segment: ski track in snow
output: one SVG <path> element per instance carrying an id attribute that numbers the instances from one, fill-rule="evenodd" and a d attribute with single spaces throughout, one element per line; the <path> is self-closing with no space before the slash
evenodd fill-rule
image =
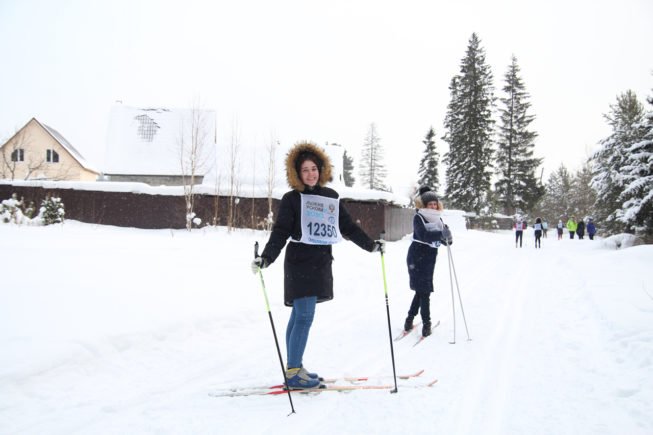
<path id="1" fill-rule="evenodd" d="M 455 419 L 463 424 L 459 426 L 460 433 L 475 433 L 479 426 L 489 433 L 502 433 L 502 419 L 506 405 L 508 391 L 512 386 L 512 379 L 511 375 L 514 371 L 515 348 L 522 329 L 524 290 L 529 286 L 524 263 L 528 260 L 523 256 L 514 256 L 508 260 L 514 272 L 507 277 L 507 282 L 498 287 L 490 282 L 483 291 L 494 291 L 499 305 L 491 317 L 495 323 L 484 341 L 479 342 L 481 357 L 477 358 L 465 387 Z M 479 419 L 483 426 L 478 425 Z"/>

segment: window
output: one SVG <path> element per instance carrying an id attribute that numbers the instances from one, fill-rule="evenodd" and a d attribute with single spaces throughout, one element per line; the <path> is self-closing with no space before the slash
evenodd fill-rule
<path id="1" fill-rule="evenodd" d="M 138 132 L 141 140 L 148 142 L 152 142 L 157 131 L 160 127 L 153 119 L 146 115 L 139 115 L 134 118 L 139 121 Z"/>
<path id="2" fill-rule="evenodd" d="M 49 149 L 47 151 L 46 157 L 46 161 L 49 163 L 58 163 L 59 161 L 59 155 L 56 151 Z"/>
<path id="3" fill-rule="evenodd" d="M 20 148 L 14 150 L 11 154 L 11 161 L 14 162 L 20 162 L 24 161 L 24 149 Z"/>

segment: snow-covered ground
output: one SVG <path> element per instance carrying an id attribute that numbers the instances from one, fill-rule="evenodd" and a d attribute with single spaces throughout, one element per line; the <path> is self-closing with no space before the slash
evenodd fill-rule
<path id="1" fill-rule="evenodd" d="M 371 391 L 293 396 L 296 414 L 290 416 L 288 396 L 217 398 L 208 396 L 214 390 L 233 386 L 279 383 L 281 374 L 260 282 L 249 270 L 255 240 L 265 244 L 266 234 L 247 230 L 228 233 L 224 228 L 188 231 L 140 230 L 90 225 L 72 221 L 49 227 L 0 225 L 0 433 L 5 434 L 372 434 L 652 434 L 653 422 L 653 245 L 616 250 L 599 240 L 559 240 L 550 232 L 539 251 L 533 248 L 532 230 L 526 231 L 523 249 L 515 249 L 512 232 L 467 232 L 456 214 L 448 219 L 455 232 L 452 250 L 471 341 L 467 341 L 464 323 L 457 305 L 456 344 L 449 344 L 453 337 L 452 301 L 445 249 L 441 249 L 436 270 L 436 290 L 431 303 L 433 318 L 442 322 L 431 337 L 413 349 L 416 334 L 393 344 L 398 374 L 426 370 L 420 379 L 399 382 L 399 392 Z M 325 376 L 379 376 L 384 383 L 393 383 L 380 255 L 366 253 L 347 241 L 334 248 L 335 300 L 319 305 L 304 361 L 307 367 Z M 389 244 L 385 260 L 393 335 L 399 332 L 411 299 L 405 262 L 409 238 Z M 282 306 L 282 259 L 263 272 L 281 348 L 289 309 Z M 436 378 L 440 381 L 429 389 L 401 388 Z"/>

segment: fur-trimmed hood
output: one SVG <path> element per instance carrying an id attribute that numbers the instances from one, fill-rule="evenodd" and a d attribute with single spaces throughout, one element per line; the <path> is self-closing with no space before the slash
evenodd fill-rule
<path id="1" fill-rule="evenodd" d="M 416 209 L 426 209 L 426 204 L 424 204 L 422 200 L 420 195 L 417 195 L 414 199 L 414 205 Z M 444 209 L 444 203 L 440 200 L 438 200 L 438 211 L 443 211 Z"/>
<path id="2" fill-rule="evenodd" d="M 318 162 L 319 174 L 318 185 L 323 187 L 327 183 L 332 180 L 332 168 L 330 160 L 325 151 L 312 142 L 303 141 L 294 145 L 288 153 L 285 161 L 287 181 L 290 187 L 295 190 L 303 193 L 306 187 L 301 180 L 296 168 L 296 163 L 302 154 L 307 153 L 314 154 L 320 162 Z"/>

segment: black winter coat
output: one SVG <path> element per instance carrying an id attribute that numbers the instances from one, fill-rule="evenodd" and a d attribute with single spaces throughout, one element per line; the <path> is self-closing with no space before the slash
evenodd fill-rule
<path id="1" fill-rule="evenodd" d="M 312 245 L 290 241 L 286 249 L 284 268 L 284 304 L 292 307 L 294 299 L 309 296 L 317 296 L 318 303 L 333 299 L 332 252 L 332 245 Z M 275 262 L 290 236 L 295 240 L 301 240 L 301 200 L 299 191 L 293 190 L 286 193 L 282 198 L 270 238 L 261 256 L 269 263 Z M 368 237 L 362 229 L 354 222 L 341 201 L 339 207 L 339 228 L 342 236 L 349 239 L 362 248 L 371 252 L 374 246 L 374 241 Z M 317 185 L 311 190 L 306 189 L 303 194 L 313 194 L 331 198 L 338 198 L 338 193 L 333 189 Z"/>
<path id="2" fill-rule="evenodd" d="M 427 231 L 421 217 L 416 213 L 413 222 L 413 241 L 409 248 L 407 256 L 407 263 L 409 276 L 410 288 L 415 291 L 421 293 L 428 293 L 434 291 L 433 282 L 434 269 L 438 252 L 438 248 L 428 245 L 428 243 L 435 242 L 442 242 L 442 231 Z"/>

